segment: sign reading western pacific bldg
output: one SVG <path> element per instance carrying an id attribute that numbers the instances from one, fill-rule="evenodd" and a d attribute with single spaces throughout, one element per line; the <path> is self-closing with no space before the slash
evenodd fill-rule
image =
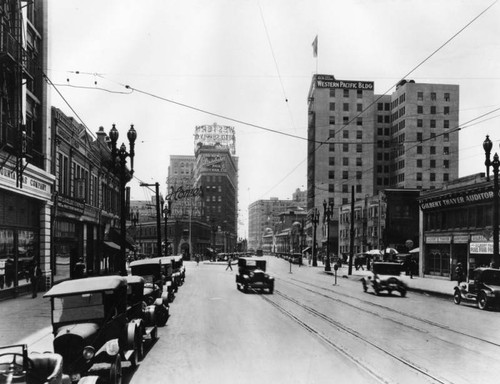
<path id="1" fill-rule="evenodd" d="M 328 75 L 316 75 L 316 88 L 336 88 L 343 89 L 366 90 L 374 90 L 374 82 L 359 81 L 341 80 L 335 80 L 334 76 Z"/>

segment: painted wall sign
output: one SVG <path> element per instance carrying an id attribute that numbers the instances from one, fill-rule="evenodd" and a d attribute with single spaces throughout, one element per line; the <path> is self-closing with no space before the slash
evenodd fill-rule
<path id="1" fill-rule="evenodd" d="M 173 201 L 190 198 L 192 197 L 203 196 L 203 187 L 201 186 L 197 188 L 189 188 L 185 189 L 181 186 L 180 186 L 176 189 L 173 187 L 171 187 L 171 193 L 170 193 L 166 196 L 167 200 L 169 199 Z"/>
<path id="2" fill-rule="evenodd" d="M 429 244 L 447 244 L 451 243 L 451 236 L 427 236 L 426 239 L 426 243 Z"/>

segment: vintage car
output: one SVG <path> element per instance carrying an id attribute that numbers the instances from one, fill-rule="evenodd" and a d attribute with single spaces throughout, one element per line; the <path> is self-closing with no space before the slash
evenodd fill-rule
<path id="1" fill-rule="evenodd" d="M 140 326 L 143 331 L 143 338 L 148 339 L 156 339 L 157 331 L 156 327 L 165 325 L 169 317 L 169 306 L 167 294 L 163 296 L 159 286 L 155 284 L 145 284 L 144 278 L 134 275 L 130 275 L 126 277 L 127 281 L 127 311 L 130 320 L 134 319 Z"/>
<path id="2" fill-rule="evenodd" d="M 127 306 L 127 281 L 125 277 L 115 276 L 100 276 L 62 282 L 52 287 L 44 296 L 51 299 L 51 313 L 54 338 L 53 345 L 54 351 L 63 357 L 63 373 L 68 375 L 73 383 L 77 382 L 84 377 L 90 377 L 110 383 L 120 383 L 122 374 L 122 361 L 129 361 L 132 367 L 137 364 L 143 341 L 142 332 L 136 323 L 128 321 Z"/>
<path id="3" fill-rule="evenodd" d="M 300 253 L 292 253 L 289 257 L 289 261 L 290 263 L 302 265 L 302 254 Z"/>
<path id="4" fill-rule="evenodd" d="M 183 284 L 185 280 L 185 268 L 183 264 L 183 256 L 181 255 L 177 255 L 169 257 L 172 259 L 173 277 L 177 284 L 177 286 L 179 286 Z"/>
<path id="5" fill-rule="evenodd" d="M 372 287 L 376 295 L 379 295 L 381 291 L 386 291 L 390 296 L 393 291 L 398 291 L 402 297 L 405 297 L 407 292 L 407 285 L 400 279 L 401 267 L 400 263 L 390 262 L 374 262 L 372 268 L 372 275 L 365 277 L 361 279 L 364 292 L 368 291 L 369 287 Z"/>
<path id="6" fill-rule="evenodd" d="M 45 384 L 43 383 L 58 384 L 71 384 L 70 378 L 62 373 L 62 357 L 58 354 L 46 352 L 47 353 L 39 353 L 33 352 L 28 355 L 27 345 L 23 344 L 12 345 L 0 347 L 0 383 Z"/>
<path id="7" fill-rule="evenodd" d="M 482 310 L 484 310 L 491 306 L 500 304 L 500 269 L 488 268 L 476 268 L 473 272 L 473 280 L 468 282 L 462 282 L 454 288 L 454 303 L 458 305 L 463 301 L 476 303 L 477 307 Z"/>
<path id="8" fill-rule="evenodd" d="M 246 292 L 250 289 L 262 291 L 266 289 L 272 294 L 274 290 L 274 278 L 266 273 L 266 260 L 261 258 L 245 257 L 240 257 L 238 260 L 238 271 L 236 275 L 236 281 L 237 289 Z"/>
<path id="9" fill-rule="evenodd" d="M 176 285 L 174 283 L 172 258 L 163 256 L 164 257 L 157 257 L 138 260 L 130 263 L 131 274 L 143 277 L 145 280 L 145 287 L 154 287 L 154 285 L 158 286 L 162 293 L 162 297 L 167 296 L 169 304 L 174 300 L 177 289 Z"/>

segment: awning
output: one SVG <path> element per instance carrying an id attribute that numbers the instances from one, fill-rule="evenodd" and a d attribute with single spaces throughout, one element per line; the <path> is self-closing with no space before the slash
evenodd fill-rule
<path id="1" fill-rule="evenodd" d="M 116 228 L 111 228 L 109 232 L 109 240 L 110 240 L 114 243 L 119 245 L 120 249 L 120 245 L 123 241 L 121 235 L 120 230 Z M 131 250 L 135 250 L 134 243 L 135 243 L 132 237 L 127 233 L 125 233 L 125 247 Z"/>
<path id="2" fill-rule="evenodd" d="M 113 249 L 119 250 L 121 249 L 119 245 L 113 242 L 107 241 L 102 242 L 107 246 Z"/>
<path id="3" fill-rule="evenodd" d="M 415 248 L 409 251 L 409 253 L 413 254 L 414 253 L 419 253 L 420 251 L 421 250 L 417 247 L 418 248 Z"/>

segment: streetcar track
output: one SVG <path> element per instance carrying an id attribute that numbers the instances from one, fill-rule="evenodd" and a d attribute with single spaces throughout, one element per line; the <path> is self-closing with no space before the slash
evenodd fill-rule
<path id="1" fill-rule="evenodd" d="M 374 307 L 381 308 L 387 311 L 430 325 L 443 330 L 463 336 L 492 345 L 496 347 L 500 347 L 500 344 L 486 339 L 471 335 L 461 331 L 453 329 L 445 325 L 417 316 L 397 311 L 397 310 L 350 295 L 344 293 L 340 293 L 331 289 L 293 278 L 291 279 L 312 287 L 321 289 L 330 293 L 333 293 L 339 296 L 344 296 Z M 393 322 L 418 331 L 428 333 L 425 329 L 417 328 L 389 317 L 384 316 L 379 313 L 370 311 L 366 309 L 362 309 L 359 307 L 338 298 L 335 298 L 291 282 L 289 280 L 279 279 L 282 281 L 303 289 L 307 291 L 346 305 L 359 310 L 363 311 L 381 318 L 389 320 Z M 443 339 L 439 338 L 443 341 L 448 341 Z"/>
<path id="2" fill-rule="evenodd" d="M 421 374 L 438 383 L 445 384 L 450 384 L 452 383 L 433 375 L 426 370 L 399 356 L 371 341 L 354 330 L 307 305 L 301 303 L 297 300 L 275 289 L 275 294 L 305 310 L 314 316 L 321 319 L 329 324 L 346 333 L 351 335 L 403 364 L 409 368 Z M 285 308 L 268 297 L 262 296 L 266 301 L 291 318 L 300 325 L 335 349 L 347 357 L 357 365 L 363 368 L 368 373 L 373 376 L 379 381 L 385 383 L 389 382 L 375 372 L 366 364 L 361 362 L 351 353 L 344 348 L 337 345 L 327 337 L 307 324 Z"/>

